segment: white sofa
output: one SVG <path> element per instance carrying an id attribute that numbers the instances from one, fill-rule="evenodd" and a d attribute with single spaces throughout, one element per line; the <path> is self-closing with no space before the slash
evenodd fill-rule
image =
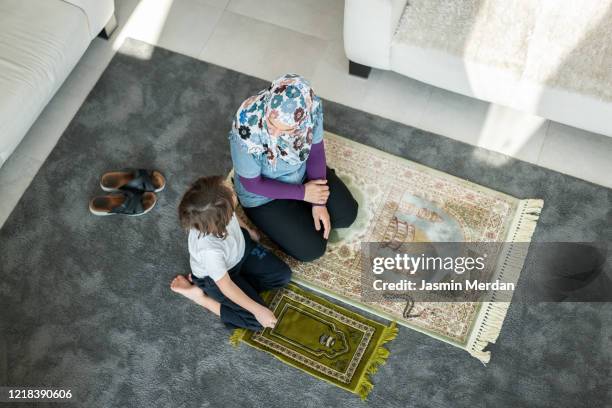
<path id="1" fill-rule="evenodd" d="M 392 71 L 441 88 L 526 112 L 601 134 L 612 136 L 612 8 L 612 0 L 538 0 L 534 1 L 508 0 L 345 0 L 344 29 L 345 52 L 350 62 L 349 70 L 353 74 L 367 77 L 370 67 Z"/>
<path id="2" fill-rule="evenodd" d="M 0 0 L 0 167 L 15 149 L 36 119 L 82 56 L 93 38 L 103 32 L 109 34 L 116 24 L 114 16 L 114 0 Z"/>

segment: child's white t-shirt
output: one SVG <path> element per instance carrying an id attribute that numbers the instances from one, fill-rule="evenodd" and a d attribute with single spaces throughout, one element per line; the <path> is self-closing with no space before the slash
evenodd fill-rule
<path id="1" fill-rule="evenodd" d="M 223 277 L 227 271 L 236 265 L 242 259 L 245 249 L 245 240 L 239 224 L 235 214 L 234 213 L 227 227 L 227 236 L 223 239 L 210 235 L 205 235 L 194 229 L 190 230 L 188 238 L 188 245 L 190 256 L 190 263 L 192 272 L 196 277 L 201 278 L 208 276 L 217 281 Z"/>

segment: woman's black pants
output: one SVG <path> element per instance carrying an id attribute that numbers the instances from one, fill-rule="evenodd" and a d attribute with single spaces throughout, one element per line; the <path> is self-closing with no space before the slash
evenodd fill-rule
<path id="1" fill-rule="evenodd" d="M 301 261 L 311 261 L 320 257 L 325 253 L 327 242 L 323 237 L 323 229 L 316 231 L 312 213 L 312 204 L 304 201 L 278 199 L 257 207 L 244 208 L 246 214 L 250 220 L 286 253 Z M 329 213 L 332 228 L 347 228 L 353 223 L 357 216 L 358 204 L 344 183 L 338 178 L 333 169 L 327 168 L 327 178 L 330 194 L 326 206 Z"/>

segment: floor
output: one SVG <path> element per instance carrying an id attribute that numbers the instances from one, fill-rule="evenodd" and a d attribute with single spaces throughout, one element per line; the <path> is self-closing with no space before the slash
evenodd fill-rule
<path id="1" fill-rule="evenodd" d="M 119 28 L 110 41 L 95 39 L 75 69 L 33 126 L 19 147 L 0 170 L 0 226 L 4 222 L 110 60 L 125 38 L 130 37 L 258 77 L 270 80 L 287 71 L 298 72 L 310 79 L 316 92 L 322 97 L 399 122 L 492 150 L 598 184 L 612 188 L 612 138 L 592 133 L 453 93 L 390 72 L 374 70 L 368 80 L 348 76 L 342 41 L 342 17 L 344 4 L 342 0 L 168 0 L 116 0 Z M 503 167 L 503 159 L 489 164 Z M 473 160 L 488 160 L 475 156 Z"/>
<path id="2" fill-rule="evenodd" d="M 45 384 L 72 390 L 78 407 L 189 407 L 420 408 L 424 407 L 569 408 L 612 407 L 612 300 L 601 295 L 612 293 L 612 274 L 597 273 L 590 285 L 571 292 L 565 302 L 533 302 L 537 299 L 566 296 L 549 286 L 570 271 L 555 266 L 566 260 L 577 266 L 571 272 L 587 270 L 570 258 L 571 248 L 553 253 L 557 260 L 551 264 L 543 245 L 532 245 L 521 278 L 497 342 L 489 346 L 493 358 L 486 366 L 463 350 L 416 331 L 400 328 L 397 338 L 388 344 L 390 358 L 372 379 L 376 385 L 365 404 L 353 395 L 296 369 L 250 346 L 229 347 L 229 332 L 215 315 L 173 293 L 168 286 L 174 275 L 190 271 L 185 236 L 178 226 L 177 204 L 187 185 L 200 175 L 228 172 L 232 163 L 227 147 L 226 113 L 252 93 L 266 86 L 266 81 L 131 39 L 117 53 L 0 231 L 0 384 Z M 612 190 L 511 158 L 499 167 L 489 166 L 504 156 L 327 100 L 325 107 L 325 125 L 329 131 L 365 144 L 516 197 L 540 197 L 546 202 L 533 237 L 533 242 L 561 242 L 569 236 L 577 242 L 612 241 L 606 219 L 612 204 Z M 126 161 L 163 170 L 169 180 L 152 214 L 142 217 L 91 217 L 85 203 L 100 192 L 98 178 L 105 169 L 123 165 Z"/>

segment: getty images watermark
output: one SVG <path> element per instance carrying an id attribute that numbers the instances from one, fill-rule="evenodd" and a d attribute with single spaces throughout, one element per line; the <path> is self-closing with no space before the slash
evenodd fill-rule
<path id="1" fill-rule="evenodd" d="M 431 302 L 508 302 L 513 299 L 520 280 L 526 284 L 521 300 L 538 302 L 543 301 L 612 301 L 612 286 L 609 253 L 610 243 L 419 243 L 376 243 L 362 243 L 362 301 L 405 301 L 408 296 L 412 301 Z"/>

